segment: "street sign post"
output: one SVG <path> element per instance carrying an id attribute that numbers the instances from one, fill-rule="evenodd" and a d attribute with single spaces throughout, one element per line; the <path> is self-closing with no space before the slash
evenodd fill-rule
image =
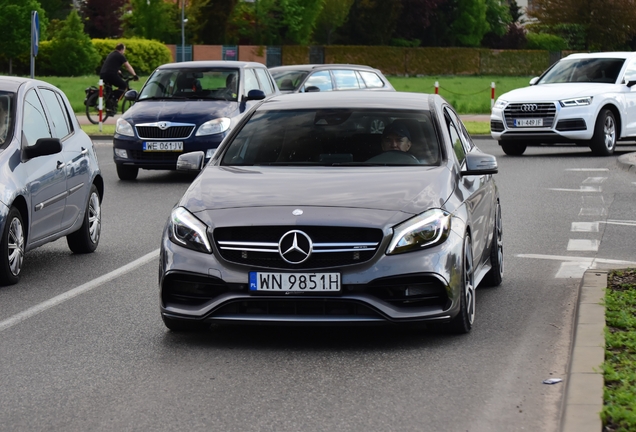
<path id="1" fill-rule="evenodd" d="M 31 66 L 30 70 L 31 74 L 31 78 L 34 78 L 35 62 L 35 58 L 38 54 L 39 42 L 39 17 L 37 11 L 32 11 L 31 30 Z"/>

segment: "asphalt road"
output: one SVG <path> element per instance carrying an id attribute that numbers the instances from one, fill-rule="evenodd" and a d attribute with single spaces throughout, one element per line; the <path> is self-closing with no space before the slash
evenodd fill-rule
<path id="1" fill-rule="evenodd" d="M 62 240 L 27 253 L 21 283 L 0 290 L 0 430 L 110 431 L 114 430 L 333 431 L 557 431 L 564 384 L 542 385 L 545 378 L 566 376 L 576 294 L 585 267 L 624 267 L 636 258 L 633 246 L 636 240 L 636 175 L 616 168 L 616 157 L 594 157 L 585 147 L 529 148 L 523 157 L 507 157 L 492 140 L 478 140 L 480 149 L 498 156 L 500 171 L 497 177 L 503 209 L 506 270 L 502 286 L 478 290 L 475 329 L 467 336 L 452 336 L 416 329 L 387 327 L 353 328 L 217 327 L 204 334 L 173 334 L 165 329 L 158 314 L 157 253 L 162 229 L 171 209 L 193 178 L 179 173 L 141 171 L 137 182 L 118 182 L 108 141 L 98 141 L 97 150 L 106 185 L 101 243 L 95 254 L 74 256 Z M 619 146 L 617 154 L 636 151 L 636 146 Z"/>

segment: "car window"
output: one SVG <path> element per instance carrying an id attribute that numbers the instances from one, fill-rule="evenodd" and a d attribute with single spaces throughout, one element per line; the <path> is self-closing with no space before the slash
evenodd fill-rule
<path id="1" fill-rule="evenodd" d="M 238 68 L 218 67 L 202 67 L 200 68 L 168 69 L 161 69 L 152 74 L 144 86 L 139 96 L 138 100 L 158 98 L 159 99 L 191 99 L 202 100 L 206 99 L 215 100 L 237 100 L 238 88 L 237 84 L 239 72 Z"/>
<path id="2" fill-rule="evenodd" d="M 244 69 L 245 77 L 244 85 L 245 89 L 245 94 L 247 95 L 248 94 L 250 90 L 256 89 L 260 89 L 259 84 L 253 69 Z"/>
<path id="3" fill-rule="evenodd" d="M 44 110 L 44 109 L 34 89 L 30 89 L 25 98 L 23 117 L 23 132 L 26 139 L 26 145 L 31 146 L 35 144 L 39 138 L 50 138 L 52 137 Z"/>
<path id="4" fill-rule="evenodd" d="M 538 82 L 538 84 L 579 82 L 616 83 L 619 74 L 626 59 L 610 58 L 596 58 L 566 59 L 560 61 L 543 76 Z"/>
<path id="5" fill-rule="evenodd" d="M 255 70 L 259 81 L 261 85 L 261 87 L 265 93 L 267 95 L 271 94 L 275 91 L 274 90 L 273 86 L 269 78 L 268 74 L 266 70 L 262 68 L 256 68 Z"/>
<path id="6" fill-rule="evenodd" d="M 3 148 L 8 141 L 8 137 L 12 136 L 13 125 L 15 117 L 14 113 L 15 111 L 14 102 L 15 94 L 11 92 L 0 91 L 0 148 Z"/>
<path id="7" fill-rule="evenodd" d="M 365 83 L 367 88 L 380 88 L 384 87 L 384 83 L 380 77 L 377 74 L 373 72 L 359 71 L 360 74 Z"/>
<path id="8" fill-rule="evenodd" d="M 465 153 L 471 151 L 474 146 L 472 139 L 470 136 L 461 120 L 454 110 L 446 106 L 445 110 L 450 116 L 453 122 L 457 128 L 464 147 Z"/>
<path id="9" fill-rule="evenodd" d="M 66 112 L 61 105 L 56 92 L 48 89 L 41 88 L 40 91 L 42 97 L 48 108 L 54 133 L 57 138 L 63 138 L 69 135 L 71 131 L 68 117 Z"/>
<path id="10" fill-rule="evenodd" d="M 319 88 L 320 92 L 328 91 L 332 91 L 333 87 L 330 72 L 328 71 L 317 71 L 309 76 L 307 80 L 304 85 L 304 92 L 309 87 L 313 86 Z"/>
<path id="11" fill-rule="evenodd" d="M 466 153 L 461 139 L 458 130 L 447 112 L 445 114 L 445 118 L 448 129 L 451 139 L 452 146 L 455 154 L 460 165 L 462 165 L 465 159 L 465 155 Z"/>
<path id="12" fill-rule="evenodd" d="M 256 112 L 235 136 L 222 157 L 222 165 L 319 165 L 323 166 L 432 165 L 439 164 L 440 147 L 429 111 L 373 109 L 302 109 Z M 373 130 L 373 124 L 379 120 L 385 122 L 387 130 L 400 131 L 404 136 L 408 136 L 411 146 L 401 151 L 384 146 L 385 136 Z"/>
<path id="13" fill-rule="evenodd" d="M 631 60 L 630 60 L 626 68 L 624 75 L 625 79 L 627 84 L 627 80 L 634 80 L 636 77 L 636 58 Z"/>
<path id="14" fill-rule="evenodd" d="M 272 71 L 272 75 L 278 87 L 282 91 L 292 91 L 298 88 L 306 76 L 307 76 L 308 72 L 304 71 L 297 71 Z"/>
<path id="15" fill-rule="evenodd" d="M 336 84 L 337 90 L 359 89 L 360 85 L 356 76 L 355 71 L 351 70 L 332 70 Z"/>

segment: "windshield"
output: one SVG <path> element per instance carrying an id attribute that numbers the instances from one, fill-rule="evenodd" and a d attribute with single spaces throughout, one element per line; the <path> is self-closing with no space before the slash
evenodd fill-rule
<path id="1" fill-rule="evenodd" d="M 0 91 L 0 148 L 3 148 L 10 139 L 12 135 L 14 119 L 15 116 L 14 99 L 15 94 L 11 92 Z"/>
<path id="2" fill-rule="evenodd" d="M 538 84 L 560 83 L 583 82 L 608 83 L 616 83 L 621 69 L 626 59 L 604 58 L 581 59 L 563 60 L 559 62 L 542 77 Z"/>
<path id="3" fill-rule="evenodd" d="M 140 101 L 146 99 L 184 99 L 236 101 L 238 96 L 239 69 L 226 68 L 190 68 L 186 69 L 161 69 L 152 74 L 144 86 L 138 99 Z"/>
<path id="4" fill-rule="evenodd" d="M 273 71 L 272 75 L 280 91 L 292 91 L 297 89 L 306 77 L 308 73 L 307 71 L 295 70 L 292 71 L 289 70 L 285 71 Z"/>
<path id="5" fill-rule="evenodd" d="M 401 165 L 438 165 L 440 160 L 440 148 L 429 111 L 361 109 L 305 109 L 301 110 L 281 110 L 256 112 L 236 135 L 222 157 L 221 165 L 230 166 L 278 165 L 356 166 Z"/>

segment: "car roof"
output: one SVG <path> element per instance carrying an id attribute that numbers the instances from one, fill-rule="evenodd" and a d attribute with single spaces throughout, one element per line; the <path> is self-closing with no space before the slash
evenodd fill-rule
<path id="1" fill-rule="evenodd" d="M 382 109 L 431 110 L 431 97 L 441 99 L 435 103 L 439 104 L 442 100 L 440 96 L 422 93 L 396 92 L 363 92 L 349 91 L 345 100 L 342 96 L 342 92 L 291 93 L 272 97 L 261 104 L 257 110 L 284 110 L 305 109 L 309 108 L 318 109 L 359 108 Z"/>
<path id="2" fill-rule="evenodd" d="M 156 69 L 168 69 L 211 68 L 215 67 L 226 68 L 234 68 L 232 69 L 251 67 L 261 67 L 265 68 L 264 64 L 256 62 L 234 61 L 225 61 L 222 60 L 218 61 L 192 61 L 169 63 L 161 65 Z"/>
<path id="3" fill-rule="evenodd" d="M 35 84 L 39 86 L 44 86 L 55 87 L 50 84 L 46 82 L 35 79 L 19 77 L 11 76 L 0 76 L 0 90 L 5 91 L 9 91 L 16 92 L 20 86 L 26 83 L 31 83 Z"/>
<path id="4" fill-rule="evenodd" d="M 374 68 L 366 65 L 350 64 L 300 64 L 298 65 L 290 65 L 280 66 L 269 68 L 271 72 L 272 71 L 300 70 L 307 71 L 319 69 L 332 69 L 341 68 L 356 69 L 374 71 L 378 71 Z"/>
<path id="5" fill-rule="evenodd" d="M 575 59 L 598 58 L 615 58 L 628 59 L 636 56 L 636 52 L 597 52 L 595 53 L 581 53 L 571 54 L 564 58 L 567 59 Z"/>

